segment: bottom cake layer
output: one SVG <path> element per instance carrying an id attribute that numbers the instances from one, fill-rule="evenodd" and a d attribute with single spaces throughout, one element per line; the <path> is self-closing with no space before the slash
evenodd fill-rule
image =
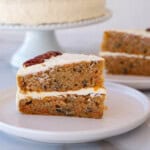
<path id="1" fill-rule="evenodd" d="M 30 97 L 27 97 L 23 99 L 20 99 L 18 103 L 19 111 L 26 114 L 32 114 L 49 115 L 68 116 L 84 117 L 89 118 L 100 118 L 103 116 L 104 106 L 104 101 L 106 96 L 105 94 L 101 94 L 101 95 L 94 96 L 88 95 L 73 95 L 61 96 L 53 97 L 55 96 L 50 96 L 39 99 L 34 98 Z"/>
<path id="2" fill-rule="evenodd" d="M 107 73 L 114 74 L 120 74 L 137 75 L 150 76 L 150 59 L 142 58 L 138 58 L 122 56 L 115 56 L 117 57 L 109 56 L 103 56 L 101 57 L 105 58 L 106 68 Z"/>

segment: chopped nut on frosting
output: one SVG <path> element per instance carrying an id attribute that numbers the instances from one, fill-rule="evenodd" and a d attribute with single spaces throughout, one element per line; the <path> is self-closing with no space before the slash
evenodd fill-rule
<path id="1" fill-rule="evenodd" d="M 59 55 L 62 55 L 62 53 L 55 51 L 48 51 L 48 52 L 33 58 L 25 62 L 24 62 L 23 66 L 26 67 L 27 67 L 37 64 L 43 63 L 45 60 L 46 59 L 50 59 L 51 57 L 55 57 Z"/>

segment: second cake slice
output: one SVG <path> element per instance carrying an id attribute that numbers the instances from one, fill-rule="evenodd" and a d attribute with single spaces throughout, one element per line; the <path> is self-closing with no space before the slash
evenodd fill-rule
<path id="1" fill-rule="evenodd" d="M 100 54 L 104 59 L 105 57 L 106 65 L 106 70 L 108 74 L 118 74 L 129 75 L 133 75 L 150 76 L 150 32 L 147 30 L 109 30 L 104 32 L 103 40 L 101 48 L 102 50 Z"/>

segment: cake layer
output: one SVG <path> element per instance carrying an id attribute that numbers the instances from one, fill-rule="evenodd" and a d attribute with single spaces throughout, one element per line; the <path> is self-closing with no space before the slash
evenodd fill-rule
<path id="1" fill-rule="evenodd" d="M 150 56 L 150 32 L 146 31 L 142 30 L 144 31 L 137 30 L 133 31 L 127 30 L 112 30 L 108 31 L 105 31 L 102 44 L 101 47 L 103 51 L 116 52 L 122 52 L 132 54 L 139 54 L 147 56 Z"/>
<path id="2" fill-rule="evenodd" d="M 150 60 L 148 56 L 148 59 L 139 57 L 135 57 L 121 56 L 108 55 L 104 55 L 102 54 L 105 59 L 106 65 L 106 69 L 108 73 L 113 74 L 124 74 L 135 75 L 139 75 L 150 76 Z"/>
<path id="3" fill-rule="evenodd" d="M 45 62 L 40 64 L 36 64 L 32 66 L 26 67 L 24 67 L 18 71 L 17 78 L 18 86 L 20 90 L 24 92 L 31 91 L 35 91 L 39 92 L 43 91 L 48 92 L 53 91 L 57 91 L 62 92 L 70 90 L 78 90 L 84 88 L 93 87 L 97 88 L 98 87 L 103 87 L 103 79 L 104 59 L 99 57 L 90 55 L 90 56 L 86 55 L 68 54 L 65 54 L 45 60 Z"/>
<path id="4" fill-rule="evenodd" d="M 0 23 L 7 24 L 14 24 L 35 25 L 46 24 L 55 23 L 62 23 L 73 22 L 88 19 L 99 17 L 103 16 L 105 13 L 105 0 L 24 0 L 26 1 L 20 0 L 1 0 L 0 3 L 0 11 L 1 9 L 0 18 Z"/>
<path id="5" fill-rule="evenodd" d="M 26 114 L 33 114 L 50 115 L 69 116 L 83 117 L 94 118 L 101 118 L 103 115 L 104 108 L 104 104 L 105 94 L 100 94 L 102 95 L 93 96 L 95 97 L 88 95 L 71 95 L 63 96 L 51 97 L 53 96 L 44 97 L 41 99 L 40 100 L 35 98 L 29 97 L 23 98 L 25 99 L 20 99 L 19 104 L 19 111 Z"/>
<path id="6" fill-rule="evenodd" d="M 22 67 L 18 70 L 17 75 L 21 76 L 33 73 L 36 73 L 40 71 L 44 71 L 54 67 L 61 66 L 68 64 L 84 62 L 87 62 L 104 61 L 104 59 L 100 57 L 93 55 L 75 54 L 64 53 L 62 54 L 59 52 L 50 51 L 46 53 L 38 56 L 25 62 Z M 29 63 L 30 61 L 30 65 Z"/>

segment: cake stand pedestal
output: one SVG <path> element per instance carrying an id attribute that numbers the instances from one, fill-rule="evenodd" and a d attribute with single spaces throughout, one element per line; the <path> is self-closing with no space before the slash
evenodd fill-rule
<path id="1" fill-rule="evenodd" d="M 31 31 L 32 30 L 28 31 L 27 30 L 26 35 L 24 41 L 22 45 L 19 49 L 20 50 L 16 51 L 14 55 L 12 56 L 11 63 L 14 67 L 18 67 L 21 66 L 22 63 L 31 58 L 35 56 L 43 53 L 50 50 L 62 51 L 58 43 L 55 35 L 55 31 L 53 30 L 35 30 Z"/>
<path id="2" fill-rule="evenodd" d="M 0 25 L 0 28 L 3 29 L 16 29 L 25 30 L 27 31 L 26 34 L 24 41 L 21 47 L 15 53 L 12 57 L 11 61 L 11 65 L 15 67 L 17 67 L 21 66 L 23 62 L 35 56 L 46 52 L 50 50 L 54 50 L 63 52 L 63 50 L 59 45 L 56 38 L 55 31 L 58 29 L 63 29 L 79 27 L 85 26 L 98 23 L 103 22 L 110 18 L 112 15 L 111 11 L 109 10 L 107 10 L 104 16 L 98 18 L 71 23 L 53 24 L 42 25 L 34 26 L 15 25 Z"/>

